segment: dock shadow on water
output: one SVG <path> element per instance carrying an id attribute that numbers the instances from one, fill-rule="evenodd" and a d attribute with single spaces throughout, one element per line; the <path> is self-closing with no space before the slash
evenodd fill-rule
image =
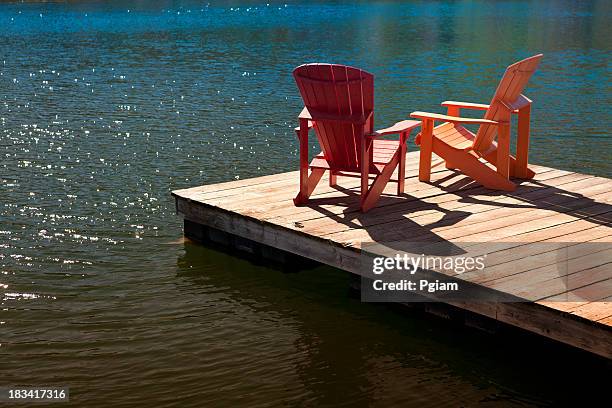
<path id="1" fill-rule="evenodd" d="M 518 332 L 490 334 L 404 308 L 362 303 L 349 293 L 350 277 L 348 273 L 324 266 L 288 274 L 196 243 L 185 243 L 185 254 L 178 259 L 178 285 L 191 294 L 199 292 L 203 314 L 212 323 L 187 341 L 200 343 L 202 362 L 214 357 L 208 353 L 224 350 L 234 356 L 217 370 L 206 370 L 199 373 L 203 393 L 213 400 L 236 404 L 240 401 L 250 406 L 261 404 L 270 399 L 290 404 L 299 402 L 306 406 L 332 406 L 342 404 L 349 406 L 470 406 L 481 404 L 495 406 L 554 405 L 567 402 L 576 389 L 599 394 L 610 367 L 599 358 Z M 227 384 L 227 378 L 233 378 L 231 386 L 218 389 L 214 384 Z M 579 370 L 582 374 L 579 379 L 567 371 Z"/>

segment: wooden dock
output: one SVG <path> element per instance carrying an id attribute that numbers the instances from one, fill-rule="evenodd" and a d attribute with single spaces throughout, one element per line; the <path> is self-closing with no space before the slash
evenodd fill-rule
<path id="1" fill-rule="evenodd" d="M 537 174 L 533 180 L 523 181 L 514 193 L 502 193 L 484 189 L 459 173 L 437 166 L 432 173 L 431 183 L 418 182 L 418 152 L 409 152 L 407 158 L 405 194 L 401 197 L 395 195 L 396 184 L 389 183 L 376 208 L 364 214 L 359 212 L 359 179 L 339 176 L 337 187 L 329 187 L 327 182 L 320 183 L 307 206 L 295 207 L 292 200 L 298 188 L 298 171 L 173 191 L 178 211 L 190 225 L 199 225 L 272 248 L 301 256 L 357 274 L 363 274 L 360 262 L 362 244 L 372 242 L 397 242 L 413 240 L 480 243 L 509 242 L 521 244 L 524 251 L 537 247 L 532 243 L 592 243 L 590 251 L 600 251 L 596 256 L 588 252 L 577 255 L 581 265 L 562 277 L 547 270 L 547 254 L 540 254 L 543 263 L 520 269 L 497 266 L 485 277 L 475 273 L 454 276 L 486 290 L 506 292 L 534 300 L 522 302 L 449 301 L 452 305 L 612 359 L 612 255 L 610 251 L 612 240 L 612 180 L 605 178 L 539 166 L 531 166 Z"/>

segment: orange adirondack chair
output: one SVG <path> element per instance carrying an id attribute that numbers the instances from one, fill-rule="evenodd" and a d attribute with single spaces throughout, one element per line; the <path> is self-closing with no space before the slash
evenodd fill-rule
<path id="1" fill-rule="evenodd" d="M 510 176 L 520 178 L 533 178 L 535 174 L 528 166 L 528 153 L 531 100 L 522 94 L 527 82 L 535 71 L 543 55 L 539 54 L 510 65 L 506 70 L 489 105 L 450 101 L 446 101 L 441 104 L 449 109 L 446 115 L 416 111 L 409 115 L 422 120 L 421 134 L 415 140 L 420 146 L 419 180 L 430 182 L 432 152 L 444 159 L 447 168 L 458 169 L 487 188 L 508 191 L 513 191 L 517 186 L 510 180 Z M 518 114 L 518 131 L 516 157 L 510 155 L 510 122 L 512 114 Z M 483 119 L 459 118 L 461 108 L 487 111 Z M 480 125 L 476 135 L 461 125 L 464 124 L 476 124 Z M 443 121 L 441 125 L 434 127 L 434 121 Z"/>
<path id="2" fill-rule="evenodd" d="M 299 126 L 295 129 L 300 142 L 300 190 L 294 200 L 295 205 L 305 204 L 326 170 L 330 171 L 329 181 L 331 186 L 335 185 L 337 175 L 361 177 L 361 192 L 360 209 L 364 212 L 372 208 L 380 196 L 395 169 L 399 165 L 397 195 L 403 194 L 405 173 L 406 140 L 411 130 L 420 125 L 418 121 L 404 120 L 388 128 L 373 131 L 374 89 L 374 79 L 373 75 L 357 68 L 332 64 L 306 64 L 298 67 L 292 72 L 305 105 L 299 116 Z M 314 129 L 322 150 L 308 166 L 308 136 L 310 128 Z M 399 133 L 399 140 L 379 140 L 380 136 Z M 369 175 L 375 175 L 374 181 L 369 185 Z"/>

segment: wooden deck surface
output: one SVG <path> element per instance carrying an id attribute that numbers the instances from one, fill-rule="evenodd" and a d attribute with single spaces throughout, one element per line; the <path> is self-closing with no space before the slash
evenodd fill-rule
<path id="1" fill-rule="evenodd" d="M 418 182 L 418 152 L 412 152 L 408 154 L 405 195 L 395 196 L 396 183 L 389 183 L 376 208 L 364 214 L 359 212 L 359 179 L 339 176 L 337 187 L 329 187 L 325 179 L 320 183 L 307 206 L 295 207 L 292 200 L 298 190 L 298 171 L 174 191 L 178 212 L 188 220 L 296 254 L 355 273 L 360 273 L 359 258 L 362 243 L 420 240 L 471 243 L 512 242 L 531 257 L 535 248 L 545 248 L 547 243 L 593 243 L 578 254 L 567 276 L 560 276 L 550 267 L 554 262 L 545 252 L 539 256 L 540 262 L 520 268 L 505 266 L 502 253 L 496 265 L 488 266 L 486 274 L 468 273 L 456 277 L 487 288 L 535 300 L 515 303 L 449 302 L 454 305 L 612 359 L 612 255 L 610 251 L 612 240 L 612 180 L 605 178 L 539 166 L 530 166 L 537 174 L 533 180 L 523 181 L 514 193 L 502 193 L 484 189 L 463 175 L 438 166 L 433 169 L 431 183 Z"/>

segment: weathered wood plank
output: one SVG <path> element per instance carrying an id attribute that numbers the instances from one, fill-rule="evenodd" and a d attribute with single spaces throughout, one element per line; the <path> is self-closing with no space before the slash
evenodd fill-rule
<path id="1" fill-rule="evenodd" d="M 368 241 L 371 237 L 383 235 L 389 240 L 416 239 L 419 235 L 421 227 L 425 227 L 437 234 L 452 228 L 453 238 L 458 238 L 487 230 L 520 223 L 525 220 L 530 222 L 536 219 L 545 217 L 552 212 L 557 213 L 580 209 L 593 202 L 591 197 L 578 199 L 560 194 L 547 197 L 543 196 L 542 191 L 536 191 L 525 194 L 526 200 L 522 200 L 521 196 L 501 198 L 493 202 L 480 203 L 462 207 L 446 206 L 442 204 L 426 207 L 419 211 L 407 211 L 407 218 L 397 213 L 394 220 L 384 224 L 374 224 L 366 229 L 350 228 L 335 233 L 335 229 L 315 230 L 315 234 L 323 234 L 334 240 L 343 241 Z M 444 221 L 450 225 L 436 225 L 441 213 L 446 213 Z M 528 202 L 541 196 L 541 201 L 537 207 Z M 311 221 L 303 222 L 306 232 Z M 612 181 L 606 186 L 601 189 L 612 188 Z M 446 235 L 440 236 L 445 239 L 452 238 Z M 599 194 L 607 194 L 607 190 Z M 456 219 L 456 222 L 449 222 Z"/>
<path id="2" fill-rule="evenodd" d="M 396 223 L 400 217 L 408 216 L 412 219 L 418 216 L 462 209 L 474 213 L 495 208 L 509 202 L 515 204 L 528 206 L 527 197 L 530 201 L 538 196 L 547 193 L 542 188 L 526 183 L 520 193 L 511 197 L 501 195 L 491 196 L 491 192 L 481 187 L 465 188 L 460 191 L 449 191 L 441 195 L 438 187 L 433 187 L 421 189 L 411 189 L 408 196 L 404 198 L 397 198 L 381 199 L 378 207 L 365 214 L 359 213 L 357 201 L 351 198 L 343 199 L 343 205 L 325 205 L 317 211 L 309 208 L 309 215 L 305 212 L 290 212 L 285 205 L 282 211 L 269 211 L 265 219 L 273 223 L 283 224 L 299 221 L 304 224 L 304 232 L 331 234 L 353 229 L 358 226 L 365 227 L 371 227 L 378 225 L 382 228 L 388 228 L 389 223 Z M 583 178 L 572 174 L 556 177 L 550 183 L 588 182 Z M 356 225 L 339 222 L 331 215 L 336 215 L 342 219 L 353 221 Z M 550 172 L 546 175 L 554 176 L 555 172 Z M 416 182 L 422 186 L 429 186 L 423 183 Z M 464 199 L 469 194 L 470 200 Z"/>
<path id="3" fill-rule="evenodd" d="M 612 316 L 612 302 L 608 301 L 602 301 L 600 302 L 591 302 L 572 310 L 571 313 L 575 314 L 587 319 L 600 321 L 608 317 Z"/>

